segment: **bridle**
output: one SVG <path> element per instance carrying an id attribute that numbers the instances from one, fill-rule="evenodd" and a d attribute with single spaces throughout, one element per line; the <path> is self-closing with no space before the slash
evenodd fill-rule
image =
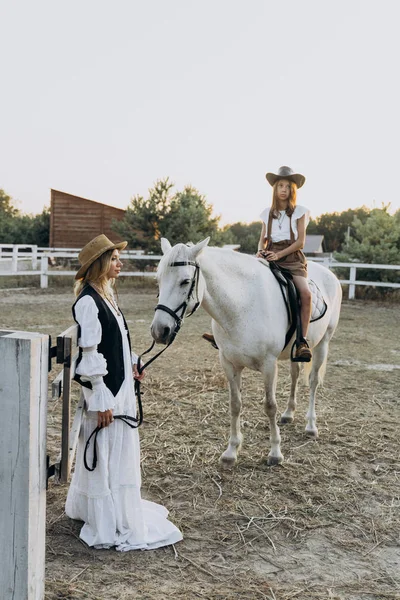
<path id="1" fill-rule="evenodd" d="M 158 304 L 155 308 L 155 311 L 161 310 L 171 315 L 175 321 L 175 328 L 168 346 L 172 343 L 180 329 L 183 320 L 187 310 L 188 304 L 196 287 L 196 302 L 194 308 L 187 316 L 191 316 L 198 308 L 200 304 L 198 296 L 199 266 L 196 262 L 190 261 L 177 261 L 170 264 L 171 267 L 188 266 L 194 266 L 195 268 L 194 274 L 192 278 L 187 298 L 175 309 L 175 311 L 162 304 Z M 178 311 L 182 311 L 179 316 Z"/>

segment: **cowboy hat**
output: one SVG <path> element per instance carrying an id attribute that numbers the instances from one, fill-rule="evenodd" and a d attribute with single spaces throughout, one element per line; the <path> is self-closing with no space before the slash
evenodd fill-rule
<path id="1" fill-rule="evenodd" d="M 278 174 L 270 173 L 266 173 L 266 178 L 272 187 L 279 179 L 286 179 L 292 181 L 296 184 L 298 188 L 302 187 L 306 179 L 303 175 L 294 173 L 294 172 L 290 167 L 286 166 L 279 167 Z"/>
<path id="2" fill-rule="evenodd" d="M 128 242 L 113 243 L 109 238 L 103 234 L 100 234 L 83 247 L 78 256 L 78 259 L 81 265 L 75 277 L 76 280 L 83 278 L 87 271 L 94 261 L 107 251 L 115 249 L 122 250 L 127 246 Z"/>

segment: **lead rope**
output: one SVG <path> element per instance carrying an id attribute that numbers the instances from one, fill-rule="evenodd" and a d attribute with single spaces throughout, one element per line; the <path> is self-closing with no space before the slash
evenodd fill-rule
<path id="1" fill-rule="evenodd" d="M 197 301 L 193 309 L 188 316 L 191 316 L 197 309 L 200 304 L 198 300 L 198 283 L 199 267 L 196 263 L 190 262 L 175 262 L 170 266 L 178 266 L 191 265 L 196 267 L 195 273 L 192 280 L 187 299 L 174 311 L 163 305 L 157 305 L 155 310 L 159 309 L 168 313 L 175 319 L 176 323 L 175 329 L 168 344 L 160 351 L 143 365 L 141 365 L 142 356 L 148 354 L 154 348 L 155 340 L 149 348 L 138 357 L 137 368 L 139 375 L 167 349 L 173 342 L 180 328 L 188 306 L 188 302 L 193 292 L 195 285 L 196 287 Z M 97 426 L 93 431 L 86 442 L 83 459 L 85 468 L 91 472 L 95 470 L 97 463 L 97 436 L 102 427 Z M 135 378 L 134 386 L 135 394 L 138 404 L 139 418 L 128 416 L 130 415 L 115 415 L 113 419 L 119 419 L 133 429 L 137 429 L 143 422 L 143 413 L 141 397 L 141 382 Z M 87 461 L 87 451 L 94 436 L 94 446 L 92 464 L 90 468 Z M 182 308 L 182 313 L 180 317 L 176 313 Z"/>
<path id="2" fill-rule="evenodd" d="M 97 463 L 97 436 L 99 432 L 104 427 L 97 426 L 92 432 L 87 441 L 85 447 L 83 459 L 85 468 L 91 472 L 95 470 Z M 135 395 L 137 399 L 139 415 L 139 418 L 134 417 L 127 415 L 114 415 L 113 419 L 119 419 L 131 428 L 136 429 L 143 424 L 143 412 L 141 396 L 141 382 L 137 379 L 135 379 L 134 384 Z M 146 367 L 152 363 L 157 358 L 170 346 L 173 340 L 169 344 L 143 365 L 141 365 L 141 357 L 150 352 L 153 348 L 155 344 L 155 340 L 151 345 L 143 354 L 138 357 L 137 367 L 139 375 L 144 371 Z M 87 460 L 87 454 L 92 438 L 94 438 L 93 443 L 93 452 L 92 467 L 89 466 Z"/>

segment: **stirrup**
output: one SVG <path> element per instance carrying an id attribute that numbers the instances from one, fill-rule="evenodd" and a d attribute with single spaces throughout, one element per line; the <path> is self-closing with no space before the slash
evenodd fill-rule
<path id="1" fill-rule="evenodd" d="M 291 351 L 291 362 L 310 362 L 312 358 L 312 354 L 307 341 L 304 337 L 302 337 L 295 341 L 292 346 Z M 304 356 L 294 356 L 294 350 L 296 345 L 296 353 L 299 346 L 304 346 Z"/>

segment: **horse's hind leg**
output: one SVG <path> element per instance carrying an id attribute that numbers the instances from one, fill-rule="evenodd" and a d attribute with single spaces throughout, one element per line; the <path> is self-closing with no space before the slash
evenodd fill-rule
<path id="1" fill-rule="evenodd" d="M 329 341 L 331 336 L 326 333 L 324 337 L 313 350 L 313 356 L 311 366 L 311 371 L 309 377 L 310 392 L 309 399 L 309 408 L 306 416 L 307 424 L 305 430 L 308 436 L 315 438 L 318 438 L 318 430 L 316 424 L 316 412 L 315 408 L 316 398 L 316 391 L 319 385 L 322 385 L 325 372 L 329 346 Z"/>
<path id="2" fill-rule="evenodd" d="M 289 423 L 293 422 L 296 405 L 296 398 L 298 382 L 300 370 L 300 364 L 297 362 L 290 362 L 291 380 L 291 386 L 290 395 L 286 410 L 281 416 L 281 424 Z"/>
<path id="3" fill-rule="evenodd" d="M 228 361 L 221 355 L 221 364 L 224 370 L 228 380 L 229 388 L 230 412 L 231 420 L 230 437 L 227 449 L 223 453 L 220 458 L 221 465 L 229 467 L 235 464 L 242 441 L 242 436 L 240 428 L 241 394 L 241 382 L 242 368 L 238 368 Z"/>
<path id="4" fill-rule="evenodd" d="M 267 462 L 269 466 L 280 464 L 283 460 L 283 456 L 280 449 L 281 438 L 280 435 L 280 431 L 276 421 L 277 406 L 275 397 L 277 374 L 277 367 L 276 360 L 265 363 L 263 370 L 264 382 L 266 395 L 265 404 L 265 412 L 269 418 L 270 426 L 270 438 L 271 448 Z"/>

